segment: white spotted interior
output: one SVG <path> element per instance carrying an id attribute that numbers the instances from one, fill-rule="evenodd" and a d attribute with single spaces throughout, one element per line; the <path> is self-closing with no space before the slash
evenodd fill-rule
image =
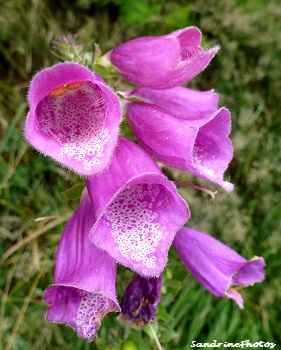
<path id="1" fill-rule="evenodd" d="M 104 296 L 99 294 L 84 291 L 80 291 L 81 300 L 78 311 L 76 322 L 77 327 L 81 329 L 83 336 L 86 339 L 91 340 L 97 336 L 97 333 L 100 327 L 101 321 L 106 314 L 114 309 L 112 305 L 113 301 Z"/>
<path id="2" fill-rule="evenodd" d="M 107 112 L 108 104 L 106 95 L 101 90 L 98 86 L 90 82 L 85 82 L 82 86 L 74 90 L 69 90 L 61 96 L 55 97 L 46 96 L 39 104 L 36 112 L 38 125 L 41 132 L 57 141 L 61 146 L 59 157 L 67 156 L 81 162 L 86 170 L 90 170 L 94 166 L 100 164 L 103 154 L 105 145 L 110 139 L 109 131 L 106 127 L 108 121 Z"/>
<path id="3" fill-rule="evenodd" d="M 116 252 L 120 252 L 125 258 L 133 261 L 133 268 L 137 269 L 141 266 L 151 268 L 155 268 L 156 264 L 163 261 L 161 257 L 157 259 L 155 253 L 159 244 L 165 242 L 169 232 L 164 224 L 171 213 L 168 190 L 164 186 L 156 184 L 139 184 L 127 188 L 115 199 L 107 209 L 106 213 L 101 220 L 101 224 L 104 224 L 111 228 L 111 234 L 116 244 L 114 248 Z M 160 252 L 165 253 L 166 248 L 162 247 Z M 166 219 L 163 225 L 162 213 Z M 143 268 L 142 273 L 146 274 L 147 270 Z"/>

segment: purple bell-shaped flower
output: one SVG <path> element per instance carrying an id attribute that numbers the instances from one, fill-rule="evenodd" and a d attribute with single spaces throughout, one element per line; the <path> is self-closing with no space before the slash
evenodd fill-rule
<path id="1" fill-rule="evenodd" d="M 97 335 L 102 319 L 107 313 L 112 311 L 119 312 L 120 308 L 117 301 L 115 288 L 117 264 L 108 253 L 99 249 L 90 242 L 88 236 L 91 228 L 94 224 L 94 216 L 92 212 L 92 206 L 89 199 L 87 191 L 82 194 L 81 203 L 67 224 L 61 238 L 56 256 L 55 269 L 55 277 L 54 284 L 47 289 L 44 294 L 44 299 L 49 305 L 46 317 L 47 321 L 69 325 L 76 331 L 78 336 L 88 341 L 92 341 Z"/>
<path id="2" fill-rule="evenodd" d="M 29 143 L 42 153 L 49 156 L 64 166 L 82 175 L 91 175 L 99 172 L 108 166 L 117 141 L 121 116 L 121 109 L 118 97 L 114 94 L 100 77 L 78 63 L 65 62 L 43 70 L 33 77 L 28 94 L 30 109 L 25 126 L 25 137 Z"/>
<path id="3" fill-rule="evenodd" d="M 211 92 L 201 92 L 182 87 L 177 87 L 167 90 L 155 90 L 144 88 L 139 88 L 123 95 L 127 97 L 135 97 L 145 102 L 127 102 L 127 117 L 136 138 L 144 149 L 163 164 L 191 172 L 197 176 L 222 187 L 228 191 L 233 190 L 233 184 L 223 180 L 223 176 L 233 156 L 233 150 L 229 135 L 231 127 L 231 114 L 225 107 L 218 109 L 218 94 Z"/>
<path id="4" fill-rule="evenodd" d="M 175 87 L 183 84 L 190 80 L 205 69 L 215 55 L 219 48 L 218 46 L 205 51 L 200 45 L 201 41 L 201 33 L 199 29 L 195 27 L 187 27 L 187 28 L 173 32 L 167 35 L 155 37 L 157 36 L 142 37 L 131 40 L 118 46 L 111 52 L 108 55 L 111 62 L 120 75 L 134 85 L 156 89 L 166 89 Z"/>
<path id="5" fill-rule="evenodd" d="M 237 303 L 240 308 L 243 308 L 243 300 L 238 290 L 264 280 L 264 273 L 263 269 L 265 265 L 263 258 L 255 256 L 249 261 L 244 258 L 227 246 L 211 236 L 191 228 L 183 227 L 177 234 L 173 243 L 178 254 L 183 263 L 192 276 L 205 288 L 217 297 L 227 297 L 232 299 Z"/>
<path id="6" fill-rule="evenodd" d="M 188 208 L 184 200 L 177 194 L 175 185 L 164 176 L 156 163 L 146 152 L 134 143 L 124 138 L 120 138 L 110 165 L 106 171 L 88 178 L 86 182 L 95 215 L 95 223 L 89 235 L 90 239 L 97 247 L 106 251 L 118 262 L 145 277 L 159 276 L 167 262 L 168 251 L 177 231 L 183 226 L 190 216 Z"/>

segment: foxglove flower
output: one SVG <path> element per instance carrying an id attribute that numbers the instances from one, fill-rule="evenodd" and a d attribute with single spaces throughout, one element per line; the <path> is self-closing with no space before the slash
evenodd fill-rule
<path id="1" fill-rule="evenodd" d="M 231 128 L 231 115 L 225 107 L 218 109 L 218 95 L 213 92 L 201 92 L 188 89 L 184 87 L 177 87 L 172 89 L 158 91 L 145 88 L 139 88 L 123 95 L 127 97 L 136 97 L 146 102 L 128 102 L 127 109 L 127 116 L 132 129 L 141 146 L 154 157 L 166 165 L 188 171 L 229 191 L 233 190 L 233 185 L 223 180 L 223 175 L 233 156 L 232 144 L 228 136 Z"/>
<path id="2" fill-rule="evenodd" d="M 264 280 L 264 273 L 263 269 L 265 265 L 263 258 L 255 257 L 248 261 L 230 248 L 214 238 L 206 234 L 194 229 L 183 227 L 177 234 L 173 243 L 180 258 L 187 269 L 198 282 L 217 297 L 227 297 L 232 299 L 237 303 L 240 308 L 243 308 L 243 300 L 241 296 L 238 292 L 238 289 L 243 288 Z"/>
<path id="3" fill-rule="evenodd" d="M 154 321 L 155 313 L 159 304 L 161 296 L 162 276 L 153 278 L 146 278 L 138 276 L 129 284 L 124 294 L 120 305 L 121 307 L 121 318 L 125 320 L 129 320 L 133 321 L 136 325 L 140 327 L 145 324 L 150 323 Z"/>
<path id="4" fill-rule="evenodd" d="M 106 251 L 118 262 L 142 275 L 147 277 L 158 276 L 166 265 L 168 251 L 177 231 L 189 218 L 190 214 L 187 206 L 183 199 L 177 194 L 174 184 L 165 177 L 158 166 L 149 155 L 134 143 L 124 138 L 120 138 L 110 165 L 106 171 L 88 178 L 86 182 L 95 215 L 96 222 L 90 233 L 90 239 L 97 247 Z"/>
<path id="5" fill-rule="evenodd" d="M 188 27 L 184 29 L 176 31 L 167 35 L 155 37 L 156 36 L 136 38 L 118 46 L 109 54 L 109 58 L 112 64 L 121 76 L 134 85 L 156 89 L 168 89 L 185 83 L 194 77 L 204 69 L 205 69 L 215 55 L 219 48 L 215 47 L 206 51 L 200 46 L 201 40 L 201 31 L 195 27 Z"/>
<path id="6" fill-rule="evenodd" d="M 53 284 L 44 292 L 44 299 L 50 306 L 48 307 L 46 319 L 51 322 L 62 323 L 70 326 L 77 332 L 78 336 L 88 341 L 92 341 L 96 336 L 102 320 L 105 315 L 109 312 L 114 311 L 119 312 L 120 308 L 116 299 L 115 285 L 116 279 L 116 262 L 105 252 L 99 249 L 89 242 L 88 235 L 90 230 L 94 223 L 91 204 L 86 190 L 83 195 L 79 206 L 67 224 L 61 238 L 56 257 L 54 286 Z"/>
<path id="7" fill-rule="evenodd" d="M 33 79 L 30 86 L 28 97 L 30 108 L 25 127 L 25 136 L 28 142 L 42 153 L 51 157 L 64 166 L 84 175 L 90 175 L 102 171 L 108 164 L 117 141 L 119 124 L 121 120 L 121 109 L 118 97 L 109 89 L 101 78 L 80 64 L 68 62 L 59 64 L 41 71 Z"/>

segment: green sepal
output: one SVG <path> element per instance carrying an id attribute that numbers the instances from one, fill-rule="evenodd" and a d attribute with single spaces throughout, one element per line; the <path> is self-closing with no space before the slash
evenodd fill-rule
<path id="1" fill-rule="evenodd" d="M 78 184 L 77 184 L 63 192 L 62 193 L 63 197 L 68 200 L 75 200 L 80 199 L 83 191 L 85 187 L 85 183 L 80 183 Z"/>
<path id="2" fill-rule="evenodd" d="M 117 77 L 118 75 L 118 74 L 114 69 L 114 68 L 109 66 L 107 67 L 98 63 L 95 63 L 93 66 L 94 71 L 103 78 L 110 78 Z"/>

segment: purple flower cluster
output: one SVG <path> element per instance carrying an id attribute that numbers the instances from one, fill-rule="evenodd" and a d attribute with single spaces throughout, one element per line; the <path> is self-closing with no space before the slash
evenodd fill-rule
<path id="1" fill-rule="evenodd" d="M 117 72 L 125 79 L 138 87 L 130 91 L 122 92 L 126 116 L 139 145 L 119 135 L 119 126 L 122 120 L 122 111 L 119 99 L 99 76 L 80 64 L 69 62 L 59 64 L 38 73 L 31 82 L 28 97 L 30 108 L 25 127 L 25 135 L 28 142 L 42 153 L 51 157 L 65 167 L 86 177 L 86 186 L 77 209 L 67 224 L 61 237 L 56 257 L 54 284 L 44 292 L 44 299 L 48 303 L 47 320 L 66 324 L 72 327 L 80 337 L 90 341 L 96 337 L 103 317 L 110 311 L 121 312 L 125 320 L 133 320 L 140 325 L 152 321 L 161 295 L 162 271 L 166 267 L 169 248 L 173 244 L 186 268 L 204 287 L 216 296 L 233 298 L 242 309 L 243 300 L 236 290 L 264 279 L 264 260 L 256 257 L 248 261 L 220 242 L 210 236 L 190 228 L 183 227 L 190 218 L 188 206 L 178 193 L 174 184 L 166 178 L 153 158 L 168 166 L 188 171 L 229 191 L 233 190 L 233 185 L 222 178 L 233 156 L 233 150 L 229 135 L 231 127 L 231 115 L 226 108 L 218 106 L 219 95 L 212 91 L 204 92 L 192 90 L 181 86 L 206 68 L 218 50 L 218 46 L 205 51 L 201 46 L 201 33 L 196 27 L 189 27 L 161 37 L 142 37 L 122 44 L 106 55 Z M 123 297 L 120 308 L 116 296 L 116 278 L 117 262 L 140 275 L 129 286 Z"/>

